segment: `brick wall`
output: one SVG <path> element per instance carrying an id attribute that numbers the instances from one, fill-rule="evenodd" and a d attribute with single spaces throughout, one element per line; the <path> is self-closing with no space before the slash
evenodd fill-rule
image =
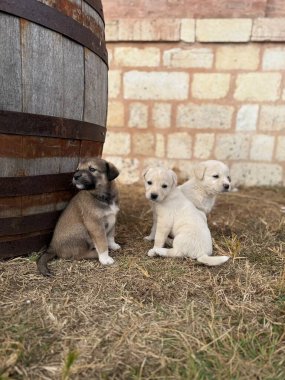
<path id="1" fill-rule="evenodd" d="M 221 1 L 224 7 L 212 9 L 212 14 L 223 18 L 203 18 L 216 2 L 207 0 L 209 7 L 202 6 L 199 0 L 184 1 L 168 0 L 146 1 L 118 1 L 117 8 L 111 6 L 111 1 L 105 0 L 106 37 L 110 64 L 109 87 L 108 133 L 103 156 L 115 162 L 121 170 L 121 182 L 130 183 L 138 181 L 143 167 L 156 162 L 165 163 L 174 168 L 185 178 L 190 172 L 193 162 L 208 159 L 219 159 L 229 164 L 236 185 L 285 185 L 285 18 L 272 16 L 283 16 L 284 10 L 280 0 L 258 1 Z M 228 18 L 230 9 L 238 18 Z M 158 4 L 165 5 L 160 10 Z"/>

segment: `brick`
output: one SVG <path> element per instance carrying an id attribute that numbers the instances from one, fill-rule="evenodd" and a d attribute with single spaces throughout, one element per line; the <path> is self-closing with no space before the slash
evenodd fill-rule
<path id="1" fill-rule="evenodd" d="M 253 186 L 274 186 L 282 184 L 282 168 L 280 165 L 264 163 L 235 163 L 231 165 L 231 175 L 236 185 Z"/>
<path id="2" fill-rule="evenodd" d="M 171 124 L 171 108 L 172 110 L 171 104 L 167 103 L 155 103 L 153 104 L 152 113 L 152 121 L 155 128 L 159 128 L 163 129 L 165 128 L 169 128 Z"/>
<path id="3" fill-rule="evenodd" d="M 250 143 L 250 137 L 246 134 L 220 134 L 216 136 L 216 145 L 214 153 L 217 160 L 242 159 L 246 159 L 248 158 Z"/>
<path id="4" fill-rule="evenodd" d="M 133 135 L 132 138 L 132 150 L 134 155 L 138 155 L 153 156 L 155 152 L 155 141 L 154 136 L 152 133 L 146 132 L 148 133 L 138 133 Z"/>
<path id="5" fill-rule="evenodd" d="M 260 119 L 259 126 L 260 130 L 265 131 L 285 131 L 285 109 L 284 105 L 270 106 L 272 105 L 266 105 L 261 107 Z"/>
<path id="6" fill-rule="evenodd" d="M 196 40 L 200 42 L 246 42 L 250 40 L 251 31 L 252 25 L 252 20 L 239 18 L 240 19 L 198 19 L 196 22 Z"/>
<path id="7" fill-rule="evenodd" d="M 273 156 L 274 142 L 274 136 L 262 135 L 254 135 L 256 136 L 252 136 L 252 139 L 250 153 L 250 159 L 260 161 L 271 161 Z"/>
<path id="8" fill-rule="evenodd" d="M 185 105 L 179 105 L 177 112 L 177 127 L 196 129 L 229 129 L 231 125 L 232 116 L 234 111 L 234 107 L 230 106 L 226 106 L 213 104 L 197 105 L 192 103 Z"/>
<path id="9" fill-rule="evenodd" d="M 125 126 L 124 113 L 124 105 L 122 102 L 118 101 L 114 101 L 110 100 L 108 104 L 108 111 L 107 126 L 110 127 L 123 127 Z"/>
<path id="10" fill-rule="evenodd" d="M 113 163 L 118 169 L 120 173 L 118 179 L 119 182 L 126 184 L 131 184 L 135 183 L 139 181 L 141 176 L 140 165 L 139 159 L 124 158 L 116 156 L 111 156 L 105 155 L 105 149 L 103 153 L 103 158 Z"/>
<path id="11" fill-rule="evenodd" d="M 237 113 L 236 130 L 242 132 L 244 132 L 255 131 L 257 127 L 257 123 L 259 107 L 258 105 L 250 105 L 246 104 L 246 105 L 241 106 Z"/>
<path id="12" fill-rule="evenodd" d="M 169 19 L 158 18 L 160 19 L 149 19 L 145 18 L 139 19 L 128 18 L 124 19 L 120 19 L 119 26 L 119 41 L 180 41 L 180 20 L 168 18 Z"/>
<path id="13" fill-rule="evenodd" d="M 181 22 L 180 37 L 182 41 L 187 42 L 195 42 L 195 20 L 193 19 L 182 19 Z"/>
<path id="14" fill-rule="evenodd" d="M 277 138 L 276 156 L 276 159 L 279 161 L 285 161 L 285 136 L 280 136 L 278 137 Z"/>
<path id="15" fill-rule="evenodd" d="M 154 0 L 134 0 L 130 1 L 122 0 L 117 1 L 114 7 L 114 0 L 104 0 L 104 14 L 113 19 L 118 17 L 123 18 L 137 17 L 144 18 L 161 18 L 170 16 L 177 18 L 197 18 L 238 17 L 251 17 L 251 18 L 263 16 L 268 9 L 276 8 L 276 2 L 280 4 L 278 15 L 281 11 L 284 0 L 221 0 L 217 1 L 213 0 Z M 273 14 L 276 16 L 276 9 Z M 275 6 L 271 5 L 273 1 Z"/>
<path id="16" fill-rule="evenodd" d="M 186 159 L 190 159 L 192 155 L 192 139 L 190 135 L 188 133 L 184 132 L 178 133 L 180 132 L 176 133 L 173 133 L 168 135 L 167 144 L 167 157 L 169 158 Z"/>
<path id="17" fill-rule="evenodd" d="M 249 73 L 245 74 L 239 74 L 237 78 L 236 85 L 236 89 L 234 95 L 234 99 L 242 101 L 273 101 L 279 99 L 279 94 L 281 82 L 281 74 L 277 73 Z"/>
<path id="18" fill-rule="evenodd" d="M 153 166 L 164 166 L 169 168 L 172 169 L 174 168 L 174 164 L 175 162 L 174 160 L 159 158 L 152 157 L 150 158 L 144 158 L 143 165 L 144 169 L 145 168 Z"/>
<path id="19" fill-rule="evenodd" d="M 219 99 L 224 98 L 227 94 L 229 90 L 230 82 L 230 74 L 212 73 L 198 73 L 193 75 L 193 80 L 191 88 L 192 92 L 192 96 L 199 99 Z"/>
<path id="20" fill-rule="evenodd" d="M 156 134 L 156 141 L 155 152 L 155 156 L 161 158 L 165 156 L 165 139 L 164 135 L 160 134 Z"/>
<path id="21" fill-rule="evenodd" d="M 285 17 L 285 13 L 284 0 L 269 0 L 267 1 L 266 10 L 266 16 L 269 17 Z"/>
<path id="22" fill-rule="evenodd" d="M 189 74 L 180 72 L 153 72 L 131 71 L 124 74 L 124 95 L 125 99 L 150 100 L 182 100 L 187 99 L 189 86 Z"/>
<path id="23" fill-rule="evenodd" d="M 254 41 L 285 41 L 285 18 L 258 18 L 254 20 L 252 33 L 251 40 Z"/>
<path id="24" fill-rule="evenodd" d="M 116 47 L 114 50 L 114 61 L 115 65 L 122 66 L 127 66 L 138 67 L 142 66 L 149 67 L 155 67 L 159 66 L 160 62 L 160 49 L 153 47 L 144 48 L 128 47 Z"/>
<path id="25" fill-rule="evenodd" d="M 106 41 L 118 41 L 119 33 L 119 20 L 106 20 L 105 25 L 105 35 Z"/>
<path id="26" fill-rule="evenodd" d="M 113 50 L 108 47 L 107 46 L 108 54 L 108 62 L 110 68 L 113 63 Z"/>
<path id="27" fill-rule="evenodd" d="M 164 66 L 170 67 L 181 68 L 212 68 L 213 64 L 214 56 L 212 48 L 189 48 L 191 49 L 173 48 L 175 49 L 166 50 L 163 54 L 163 62 Z"/>
<path id="28" fill-rule="evenodd" d="M 104 144 L 104 154 L 111 155 L 126 155 L 130 153 L 131 138 L 129 133 L 119 132 L 107 132 L 106 140 Z"/>
<path id="29" fill-rule="evenodd" d="M 147 128 L 148 124 L 148 106 L 145 104 L 137 102 L 138 103 L 131 103 L 129 107 L 130 114 L 128 124 L 129 127 L 138 128 Z"/>
<path id="30" fill-rule="evenodd" d="M 109 98 L 116 98 L 120 94 L 121 86 L 121 71 L 119 70 L 109 70 L 108 75 L 108 92 Z"/>
<path id="31" fill-rule="evenodd" d="M 269 48 L 265 49 L 263 57 L 262 66 L 263 70 L 285 70 L 285 48 L 278 47 L 276 48 Z"/>
<path id="32" fill-rule="evenodd" d="M 243 45 L 232 46 L 228 45 L 224 46 L 218 46 L 216 52 L 216 68 L 219 70 L 255 70 L 258 68 L 259 64 L 260 47 L 253 44 L 247 45 L 241 44 Z"/>
<path id="33" fill-rule="evenodd" d="M 215 138 L 215 134 L 213 133 L 205 133 L 201 134 L 197 133 L 195 137 L 194 154 L 194 158 L 201 159 L 209 159 L 211 155 L 213 149 Z"/>

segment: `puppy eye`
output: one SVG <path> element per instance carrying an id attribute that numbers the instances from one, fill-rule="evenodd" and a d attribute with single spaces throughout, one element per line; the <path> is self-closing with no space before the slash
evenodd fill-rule
<path id="1" fill-rule="evenodd" d="M 152 181 L 147 181 L 148 186 L 149 185 L 152 185 Z"/>
<path id="2" fill-rule="evenodd" d="M 213 175 L 213 178 L 219 178 L 219 175 Z"/>
<path id="3" fill-rule="evenodd" d="M 89 169 L 90 172 L 95 172 L 96 170 L 96 169 L 90 166 Z"/>
<path id="4" fill-rule="evenodd" d="M 228 178 L 229 182 L 231 182 L 231 177 L 230 176 L 226 177 Z"/>
<path id="5" fill-rule="evenodd" d="M 162 188 L 167 188 L 168 187 L 165 183 L 164 185 L 163 183 Z"/>

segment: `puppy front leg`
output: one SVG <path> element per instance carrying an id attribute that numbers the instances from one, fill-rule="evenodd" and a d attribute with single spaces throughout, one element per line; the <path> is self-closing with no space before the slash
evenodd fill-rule
<path id="1" fill-rule="evenodd" d="M 153 222 L 150 234 L 144 238 L 145 240 L 152 241 L 155 239 L 156 230 L 157 226 L 157 217 L 156 210 L 154 206 L 152 206 L 153 220 Z"/>
<path id="2" fill-rule="evenodd" d="M 88 222 L 90 223 L 86 223 L 86 227 L 90 235 L 94 245 L 98 253 L 98 257 L 101 264 L 106 265 L 110 265 L 114 263 L 114 260 L 109 256 L 108 247 L 108 243 L 104 225 L 103 225 L 99 223 L 92 223 Z M 96 227 L 93 226 L 95 225 Z"/>
<path id="3" fill-rule="evenodd" d="M 108 246 L 109 248 L 113 250 L 117 250 L 121 248 L 121 246 L 115 242 L 114 235 L 115 237 L 115 225 L 114 225 L 107 234 Z"/>
<path id="4" fill-rule="evenodd" d="M 165 226 L 165 225 L 161 228 L 157 228 L 156 232 L 155 237 L 154 247 L 148 251 L 148 256 L 152 257 L 156 255 L 156 249 L 158 248 L 162 248 L 164 245 L 168 236 L 169 235 L 171 230 L 171 226 Z"/>

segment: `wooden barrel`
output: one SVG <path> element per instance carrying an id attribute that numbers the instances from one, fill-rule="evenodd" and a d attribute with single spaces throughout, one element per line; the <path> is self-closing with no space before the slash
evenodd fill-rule
<path id="1" fill-rule="evenodd" d="M 73 194 L 71 179 L 80 158 L 101 155 L 106 132 L 107 96 L 107 53 L 105 43 L 102 5 L 100 0 L 24 0 L 0 0 L 0 197 L 0 258 L 15 257 L 35 251 L 49 243 L 53 229 L 60 213 Z"/>

